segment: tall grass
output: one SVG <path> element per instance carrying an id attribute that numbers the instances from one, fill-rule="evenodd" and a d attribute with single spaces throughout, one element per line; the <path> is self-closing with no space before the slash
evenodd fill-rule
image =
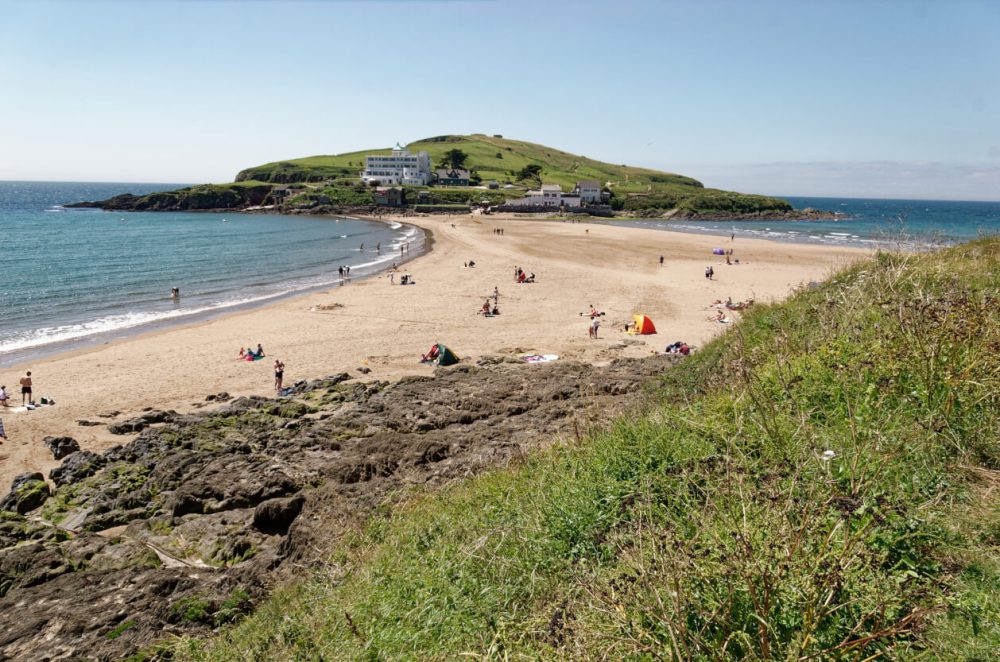
<path id="1" fill-rule="evenodd" d="M 338 552 L 336 564 L 265 603 L 256 614 L 209 642 L 182 640 L 174 648 L 179 657 L 203 660 L 528 658 L 567 659 L 987 659 L 1000 648 L 1000 449 L 997 444 L 1000 381 L 999 242 L 983 240 L 938 253 L 918 255 L 881 254 L 782 304 L 754 309 L 731 332 L 662 377 L 654 405 L 580 441 L 568 441 L 523 463 L 411 501 Z"/>

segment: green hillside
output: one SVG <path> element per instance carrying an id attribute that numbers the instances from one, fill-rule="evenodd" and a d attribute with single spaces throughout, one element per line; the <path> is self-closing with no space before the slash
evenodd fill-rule
<path id="1" fill-rule="evenodd" d="M 278 593 L 247 620 L 210 641 L 180 640 L 170 646 L 178 658 L 203 660 L 474 659 L 870 660 L 875 659 L 988 660 L 1000 649 L 1000 459 L 996 434 L 1000 427 L 1000 305 L 1000 241 L 982 240 L 944 251 L 917 255 L 879 254 L 778 305 L 754 307 L 728 332 L 665 374 L 648 404 L 604 430 L 564 442 L 515 466 L 422 496 L 376 520 L 314 575 Z"/>
<path id="2" fill-rule="evenodd" d="M 567 192 L 578 180 L 592 179 L 609 188 L 615 195 L 615 207 L 624 210 L 661 209 L 713 210 L 738 212 L 781 211 L 792 209 L 788 202 L 772 197 L 742 194 L 704 188 L 701 182 L 681 175 L 625 165 L 614 165 L 537 144 L 478 134 L 466 136 L 441 136 L 418 141 L 406 146 L 411 151 L 428 151 L 435 166 L 449 150 L 458 149 L 468 155 L 466 167 L 477 172 L 484 181 L 494 180 L 518 186 L 518 190 L 509 193 L 507 197 L 520 196 L 524 188 L 535 186 L 542 182 L 560 184 Z M 243 170 L 236 177 L 236 181 L 253 180 L 278 183 L 320 182 L 334 180 L 347 187 L 363 168 L 365 155 L 389 152 L 389 147 L 336 155 L 314 156 L 265 164 Z M 521 176 L 526 166 L 541 167 L 540 178 L 525 178 Z M 340 199 L 335 191 L 325 191 L 326 198 Z"/>
<path id="3" fill-rule="evenodd" d="M 533 143 L 475 134 L 468 136 L 444 136 L 417 141 L 406 146 L 411 151 L 427 151 L 435 165 L 450 149 L 459 149 L 469 155 L 467 167 L 478 171 L 484 180 L 518 182 L 517 174 L 526 166 L 534 164 L 541 166 L 545 183 L 558 183 L 568 190 L 579 179 L 595 179 L 603 185 L 610 181 L 623 190 L 642 192 L 651 184 L 664 187 L 703 188 L 702 184 L 694 179 L 679 175 L 641 168 L 609 164 Z M 363 167 L 365 156 L 376 153 L 386 153 L 392 148 L 386 147 L 338 155 L 314 156 L 266 164 L 244 170 L 237 175 L 236 180 L 283 181 L 313 181 L 344 176 L 356 176 Z"/>

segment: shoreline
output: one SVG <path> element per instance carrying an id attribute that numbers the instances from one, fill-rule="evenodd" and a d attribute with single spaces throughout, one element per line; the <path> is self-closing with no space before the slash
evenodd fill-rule
<path id="1" fill-rule="evenodd" d="M 0 489 L 15 475 L 29 470 L 47 472 L 59 463 L 41 443 L 44 436 L 73 436 L 84 450 L 100 451 L 134 438 L 110 434 L 106 426 L 150 408 L 190 412 L 207 406 L 206 396 L 224 391 L 234 396 L 273 394 L 270 366 L 276 357 L 286 364 L 285 385 L 345 371 L 358 380 L 396 380 L 406 375 L 428 375 L 434 369 L 418 362 L 433 343 L 444 342 L 466 362 L 490 354 L 512 357 L 524 352 L 544 353 L 598 365 L 623 357 L 646 356 L 679 339 L 699 347 L 729 326 L 707 321 L 714 300 L 755 298 L 757 302 L 778 301 L 796 288 L 820 279 L 871 251 L 738 238 L 732 245 L 743 264 L 733 267 L 709 253 L 715 236 L 508 217 L 466 215 L 445 217 L 383 217 L 382 221 L 412 224 L 424 232 L 425 250 L 406 263 L 417 285 L 391 287 L 387 278 L 369 277 L 338 287 L 294 295 L 260 306 L 85 347 L 3 369 L 3 382 L 13 389 L 24 370 L 33 370 L 36 400 L 46 394 L 58 403 L 29 412 L 0 411 L 10 439 L 0 447 Z M 658 336 L 627 336 L 618 329 L 636 313 L 649 314 L 658 327 Z M 587 338 L 588 319 L 579 315 L 590 303 L 607 312 L 597 341 Z M 254 364 L 236 360 L 237 349 L 249 340 L 262 343 L 269 357 Z M 499 288 L 501 316 L 489 320 L 475 313 L 495 286 Z M 514 285 L 513 266 L 538 274 L 536 284 Z M 713 264 L 718 278 L 709 282 L 702 274 L 706 265 Z M 504 227 L 504 237 L 491 234 L 494 227 Z M 462 267 L 469 258 L 477 262 L 475 269 Z M 663 268 L 656 264 L 660 254 L 667 256 Z"/>
<path id="2" fill-rule="evenodd" d="M 416 230 L 416 246 L 412 256 L 408 250 L 405 258 L 392 262 L 386 256 L 385 263 L 370 270 L 366 269 L 356 277 L 343 278 L 338 282 L 319 284 L 263 296 L 257 299 L 209 308 L 123 327 L 39 345 L 7 351 L 0 354 L 0 369 L 13 369 L 62 355 L 82 351 L 144 335 L 212 320 L 225 316 L 267 307 L 291 298 L 342 287 L 355 280 L 359 282 L 366 279 L 379 276 L 392 269 L 393 262 L 399 267 L 416 259 L 429 249 L 430 243 L 427 231 L 414 224 L 403 221 L 383 221 L 376 217 L 318 216 L 333 220 L 342 219 L 386 224 L 397 223 Z"/>

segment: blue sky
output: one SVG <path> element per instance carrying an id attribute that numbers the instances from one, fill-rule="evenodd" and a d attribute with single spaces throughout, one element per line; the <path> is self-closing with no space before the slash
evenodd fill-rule
<path id="1" fill-rule="evenodd" d="M 681 172 L 718 187 L 781 195 L 1000 199 L 1000 1 L 697 2 L 337 1 L 0 0 L 0 179 L 200 182 L 229 180 L 243 167 L 275 160 L 377 147 L 447 133 L 499 133 L 604 160 Z"/>

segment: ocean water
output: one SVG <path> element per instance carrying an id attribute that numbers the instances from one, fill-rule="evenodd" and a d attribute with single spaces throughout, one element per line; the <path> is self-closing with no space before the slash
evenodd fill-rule
<path id="1" fill-rule="evenodd" d="M 797 209 L 811 208 L 836 212 L 839 216 L 833 220 L 771 221 L 633 221 L 624 223 L 644 227 L 728 236 L 733 233 L 738 237 L 756 237 L 785 241 L 839 245 L 902 247 L 919 249 L 953 244 L 1000 232 L 1000 202 L 945 201 L 794 197 L 783 197 Z"/>
<path id="2" fill-rule="evenodd" d="M 352 279 L 375 273 L 400 260 L 400 245 L 409 243 L 407 259 L 421 253 L 424 234 L 413 226 L 321 217 L 208 213 L 142 212 L 125 213 L 61 207 L 68 202 L 105 199 L 121 192 L 142 193 L 177 188 L 177 184 L 151 184 L 0 182 L 0 365 L 9 365 L 35 356 L 104 340 L 165 324 L 191 321 L 301 292 L 339 284 L 338 266 L 350 264 Z M 180 300 L 169 297 L 172 286 L 180 288 Z"/>

